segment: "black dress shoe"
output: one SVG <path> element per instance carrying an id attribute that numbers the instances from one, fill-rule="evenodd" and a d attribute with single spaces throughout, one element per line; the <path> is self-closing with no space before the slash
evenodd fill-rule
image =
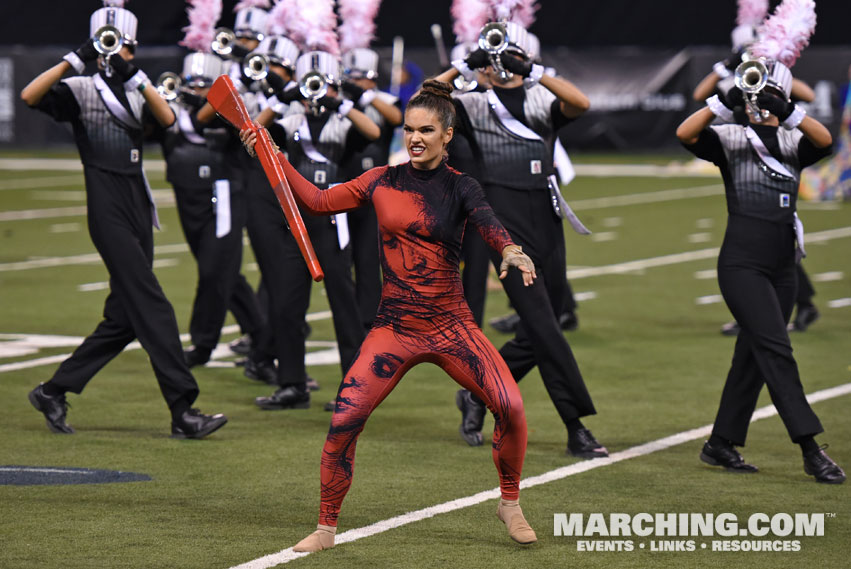
<path id="1" fill-rule="evenodd" d="M 807 330 L 807 328 L 819 318 L 820 314 L 814 305 L 807 306 L 799 306 L 797 312 L 796 316 L 789 328 L 789 330 L 802 332 Z"/>
<path id="2" fill-rule="evenodd" d="M 519 315 L 515 313 L 512 313 L 505 316 L 491 319 L 489 322 L 490 326 L 499 332 L 508 334 L 511 333 L 515 333 L 520 321 Z"/>
<path id="3" fill-rule="evenodd" d="M 323 406 L 324 411 L 331 412 L 335 411 L 336 405 L 336 399 L 335 399 L 325 403 L 324 408 Z"/>
<path id="4" fill-rule="evenodd" d="M 608 457 L 609 455 L 607 449 L 597 441 L 589 429 L 583 427 L 568 433 L 567 454 L 575 457 L 588 459 Z"/>
<path id="5" fill-rule="evenodd" d="M 207 415 L 202 413 L 197 409 L 193 408 L 183 413 L 179 418 L 173 418 L 172 423 L 172 438 L 181 439 L 200 439 L 214 432 L 227 423 L 227 419 L 223 414 Z"/>
<path id="6" fill-rule="evenodd" d="M 255 404 L 261 408 L 267 410 L 300 409 L 308 409 L 310 406 L 310 392 L 303 386 L 288 385 L 277 390 L 270 397 L 259 397 L 255 398 Z"/>
<path id="7" fill-rule="evenodd" d="M 740 453 L 731 445 L 722 445 L 714 446 L 707 441 L 704 445 L 699 459 L 708 464 L 715 466 L 722 466 L 728 471 L 736 473 L 755 473 L 759 471 L 756 466 L 746 463 Z"/>
<path id="8" fill-rule="evenodd" d="M 737 321 L 732 321 L 725 324 L 721 326 L 721 334 L 725 336 L 735 336 L 739 335 L 740 327 Z"/>
<path id="9" fill-rule="evenodd" d="M 575 331 L 578 327 L 578 318 L 574 312 L 567 311 L 561 314 L 559 318 L 559 323 L 562 330 L 567 331 Z"/>
<path id="10" fill-rule="evenodd" d="M 191 368 L 200 365 L 204 365 L 210 360 L 211 350 L 194 346 L 193 346 L 183 352 L 185 364 Z"/>
<path id="11" fill-rule="evenodd" d="M 313 378 L 308 376 L 306 379 L 306 385 L 308 390 L 311 391 L 318 391 L 320 388 L 320 384 Z"/>
<path id="12" fill-rule="evenodd" d="M 40 383 L 37 387 L 30 392 L 28 396 L 30 402 L 36 409 L 44 414 L 48 428 L 54 433 L 65 434 L 74 434 L 74 429 L 65 423 L 67 410 L 70 406 L 64 394 L 56 396 L 50 396 L 44 393 L 43 387 L 45 383 Z"/>
<path id="13" fill-rule="evenodd" d="M 272 385 L 277 385 L 277 369 L 273 360 L 254 360 L 249 358 L 245 360 L 244 369 L 244 375 L 248 378 L 266 383 Z"/>
<path id="14" fill-rule="evenodd" d="M 816 451 L 803 455 L 804 466 L 804 470 L 806 474 L 814 476 L 817 482 L 832 484 L 841 484 L 846 480 L 846 476 L 842 468 L 837 465 L 823 450 L 828 446 L 824 445 Z"/>
<path id="15" fill-rule="evenodd" d="M 462 421 L 459 427 L 459 431 L 462 437 L 469 446 L 480 446 L 484 443 L 481 432 L 487 407 L 481 402 L 474 399 L 471 392 L 462 388 L 456 394 L 456 404 L 462 415 Z"/>
<path id="16" fill-rule="evenodd" d="M 246 334 L 228 344 L 228 348 L 234 353 L 238 355 L 247 356 L 250 351 L 252 342 L 250 336 Z"/>

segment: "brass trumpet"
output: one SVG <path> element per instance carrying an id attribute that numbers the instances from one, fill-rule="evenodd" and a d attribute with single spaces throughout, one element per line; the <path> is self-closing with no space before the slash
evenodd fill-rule
<path id="1" fill-rule="evenodd" d="M 315 101 L 326 95 L 328 90 L 328 82 L 325 75 L 316 70 L 312 70 L 300 77 L 299 84 L 299 90 L 306 98 Z"/>
<path id="2" fill-rule="evenodd" d="M 254 81 L 261 81 L 268 76 L 270 60 L 267 56 L 259 53 L 249 54 L 244 60 L 242 69 L 245 76 Z"/>
<path id="3" fill-rule="evenodd" d="M 180 95 L 183 82 L 180 76 L 175 73 L 167 71 L 161 74 L 156 81 L 156 91 L 167 101 L 172 101 L 177 99 Z"/>
<path id="4" fill-rule="evenodd" d="M 118 28 L 110 25 L 106 25 L 97 29 L 93 38 L 93 45 L 96 51 L 102 55 L 107 57 L 112 54 L 118 52 L 121 48 L 124 42 L 123 36 Z"/>
<path id="5" fill-rule="evenodd" d="M 763 89 L 768 81 L 769 73 L 767 68 L 763 61 L 759 59 L 747 59 L 738 65 L 735 71 L 734 78 L 735 85 L 743 92 L 746 105 L 758 122 L 767 119 L 770 113 L 766 110 L 760 109 L 757 103 L 757 96 Z"/>
<path id="6" fill-rule="evenodd" d="M 230 56 L 236 41 L 235 33 L 231 29 L 224 27 L 218 27 L 214 33 L 214 38 L 211 44 L 211 48 L 213 52 L 222 57 Z"/>
<path id="7" fill-rule="evenodd" d="M 513 74 L 509 72 L 504 68 L 500 59 L 500 55 L 506 50 L 509 45 L 509 39 L 507 29 L 504 23 L 500 22 L 490 22 L 483 26 L 478 39 L 478 46 L 489 54 L 493 67 L 498 71 L 501 81 L 507 81 L 513 77 Z"/>

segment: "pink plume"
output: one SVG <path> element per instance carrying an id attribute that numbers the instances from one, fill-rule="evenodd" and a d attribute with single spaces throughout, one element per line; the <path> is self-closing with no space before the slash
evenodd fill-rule
<path id="1" fill-rule="evenodd" d="M 458 44 L 469 43 L 475 43 L 478 39 L 481 29 L 488 21 L 488 6 L 481 0 L 453 0 L 451 9 L 451 13 L 454 19 L 453 29 Z"/>
<path id="2" fill-rule="evenodd" d="M 776 60 L 791 68 L 799 57 L 802 50 L 809 44 L 809 40 L 815 29 L 816 23 L 815 4 L 814 0 L 784 0 L 760 28 L 759 32 L 760 38 L 751 48 L 752 55 Z"/>
<path id="3" fill-rule="evenodd" d="M 328 52 L 334 55 L 340 55 L 339 46 L 336 32 L 337 16 L 334 10 L 334 0 L 291 0 L 292 6 L 287 28 L 287 36 L 298 44 L 302 51 L 320 50 Z"/>
<path id="4" fill-rule="evenodd" d="M 294 6 L 292 0 L 278 0 L 269 13 L 268 21 L 270 34 L 287 36 L 289 33 L 289 22 L 293 15 Z"/>
<path id="5" fill-rule="evenodd" d="M 244 9 L 249 8 L 253 8 L 268 9 L 270 6 L 270 0 L 240 0 L 234 8 L 234 12 Z"/>
<path id="6" fill-rule="evenodd" d="M 510 21 L 516 22 L 525 28 L 529 28 L 535 21 L 535 13 L 540 7 L 535 1 L 522 3 L 516 10 Z"/>
<path id="7" fill-rule="evenodd" d="M 749 25 L 755 27 L 762 23 L 768 12 L 768 0 L 738 0 L 738 4 L 737 25 Z"/>
<path id="8" fill-rule="evenodd" d="M 338 28 L 340 39 L 340 49 L 344 53 L 352 49 L 368 47 L 374 38 L 375 20 L 379 10 L 381 0 L 338 0 L 340 17 L 343 23 Z"/>
<path id="9" fill-rule="evenodd" d="M 189 6 L 187 10 L 189 25 L 181 29 L 185 32 L 185 38 L 178 43 L 194 51 L 209 52 L 214 38 L 216 24 L 221 16 L 222 0 L 186 0 Z"/>
<path id="10" fill-rule="evenodd" d="M 488 10 L 490 19 L 495 20 L 502 20 L 511 21 L 515 11 L 523 4 L 530 3 L 529 0 L 486 0 L 489 10 Z"/>

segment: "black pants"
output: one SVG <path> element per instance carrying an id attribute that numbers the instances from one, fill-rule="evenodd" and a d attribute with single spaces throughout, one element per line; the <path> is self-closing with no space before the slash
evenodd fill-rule
<path id="1" fill-rule="evenodd" d="M 274 341 L 273 354 L 278 360 L 278 379 L 280 386 L 304 382 L 306 377 L 304 322 L 309 305 L 312 280 L 296 241 L 287 227 L 284 215 L 262 170 L 252 170 L 249 191 L 249 212 L 248 231 L 265 287 L 268 289 L 270 310 L 268 320 Z M 340 250 L 335 227 L 327 216 L 317 217 L 301 212 L 324 274 L 324 284 L 332 312 L 337 343 L 344 373 L 350 366 L 365 335 L 355 296 L 355 289 L 351 273 L 350 250 Z"/>
<path id="2" fill-rule="evenodd" d="M 489 185 L 486 189 L 488 199 L 496 214 L 514 240 L 535 263 L 537 278 L 532 286 L 525 287 L 519 270 L 511 270 L 503 281 L 503 286 L 513 306 L 522 319 L 514 338 L 506 343 L 500 350 L 515 380 L 519 381 L 537 365 L 549 395 L 564 422 L 596 413 L 595 409 L 572 351 L 559 326 L 558 318 L 565 305 L 566 285 L 565 273 L 566 269 L 565 248 L 562 220 L 555 215 L 550 202 L 549 192 L 545 190 L 527 191 Z M 491 251 L 492 260 L 497 269 L 501 261 L 500 252 Z"/>
<path id="3" fill-rule="evenodd" d="M 369 203 L 358 209 L 347 213 L 351 242 L 351 252 L 353 265 L 355 273 L 355 289 L 358 307 L 365 331 L 371 327 L 380 303 L 382 282 L 379 249 L 378 223 L 374 207 Z"/>
<path id="4" fill-rule="evenodd" d="M 247 215 L 244 193 L 235 184 L 230 193 L 231 231 L 221 237 L 216 237 L 216 216 L 211 187 L 190 188 L 186 187 L 174 187 L 180 221 L 188 244 L 198 266 L 198 281 L 189 328 L 193 346 L 213 350 L 218 343 L 228 308 L 232 309 L 242 330 L 253 335 L 262 327 L 262 320 L 253 290 L 240 271 L 242 260 L 242 237 Z"/>
<path id="5" fill-rule="evenodd" d="M 116 174 L 86 167 L 84 171 L 87 191 L 88 226 L 91 238 L 105 264 L 110 276 L 110 292 L 105 302 L 103 319 L 97 327 L 56 371 L 51 381 L 55 386 L 74 393 L 80 393 L 92 377 L 132 341 L 137 338 L 148 354 L 162 393 L 169 407 L 180 400 L 190 405 L 198 396 L 198 386 L 185 364 L 174 310 L 164 294 L 153 272 L 153 240 L 150 205 L 142 177 Z"/>
<path id="6" fill-rule="evenodd" d="M 718 278 L 722 295 L 741 328 L 712 433 L 739 445 L 744 445 L 750 421 L 763 385 L 767 385 L 772 400 L 793 441 L 823 432 L 821 424 L 806 399 L 786 326 L 795 304 L 797 281 L 794 253 L 794 230 L 790 224 L 779 224 L 741 216 L 730 216 L 718 263 Z"/>

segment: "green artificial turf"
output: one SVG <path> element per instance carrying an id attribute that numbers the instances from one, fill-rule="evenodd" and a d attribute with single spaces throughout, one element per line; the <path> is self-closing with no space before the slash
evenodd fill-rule
<path id="1" fill-rule="evenodd" d="M 203 442 L 170 440 L 169 417 L 144 351 L 132 350 L 121 354 L 95 377 L 81 396 L 69 396 L 75 436 L 52 435 L 25 396 L 38 382 L 48 380 L 57 363 L 0 373 L 0 465 L 103 468 L 149 474 L 153 481 L 119 484 L 60 486 L 0 486 L 0 568 L 228 568 L 292 546 L 315 527 L 319 495 L 319 459 L 330 416 L 321 406 L 333 397 L 340 378 L 339 365 L 311 366 L 308 372 L 322 384 L 309 410 L 265 412 L 254 407 L 253 398 L 272 389 L 245 378 L 237 368 L 203 368 L 194 372 L 202 390 L 197 405 L 206 412 L 225 412 L 231 421 Z M 495 515 L 494 500 L 411 524 L 291 562 L 292 567 L 437 567 L 456 568 L 536 567 L 847 567 L 851 527 L 850 485 L 822 486 L 803 473 L 799 449 L 791 444 L 778 416 L 753 423 L 744 456 L 762 469 L 756 476 L 731 475 L 706 466 L 698 460 L 702 438 L 522 491 L 522 504 L 540 542 L 527 548 L 512 543 Z M 720 325 L 730 318 L 723 303 L 697 304 L 695 298 L 719 294 L 716 280 L 696 278 L 695 273 L 715 268 L 715 256 L 624 273 L 571 279 L 574 292 L 597 295 L 579 303 L 580 329 L 567 334 L 599 412 L 585 423 L 612 453 L 712 423 L 735 341 L 719 334 Z M 457 387 L 439 368 L 426 364 L 411 371 L 371 418 L 359 442 L 354 483 L 339 518 L 341 532 L 498 486 L 489 446 L 470 448 L 460 439 L 454 397 Z M 101 261 L 13 271 L 11 263 L 94 254 L 83 216 L 72 216 L 0 222 L 0 334 L 51 334 L 83 338 L 97 325 L 107 290 L 79 291 L 78 286 L 108 279 Z M 555 513 L 643 513 L 735 513 L 743 521 L 752 513 L 826 513 L 825 536 L 800 538 L 800 552 L 738 553 L 701 550 L 699 544 L 725 538 L 697 538 L 694 552 L 650 552 L 650 540 L 691 538 L 635 538 L 632 552 L 578 552 L 581 538 L 553 536 Z M 726 218 L 721 187 L 715 195 L 626 206 L 577 207 L 577 213 L 595 233 L 611 233 L 606 241 L 566 231 L 567 262 L 575 270 L 720 247 Z M 821 317 L 805 334 L 792 334 L 795 355 L 808 393 L 848 383 L 851 379 L 851 307 L 828 308 L 828 300 L 851 297 L 851 237 L 809 244 L 805 265 L 810 275 L 842 271 L 841 279 L 815 283 Z M 523 477 L 535 476 L 580 461 L 564 456 L 566 434 L 535 370 L 521 384 L 530 432 Z M 41 170 L 0 172 L 0 212 L 84 206 L 81 175 Z M 156 234 L 157 260 L 171 260 L 155 270 L 185 333 L 195 286 L 195 270 L 172 205 L 161 208 L 165 230 Z M 570 202 L 721 184 L 713 178 L 579 178 L 565 192 Z M 830 443 L 829 455 L 851 469 L 849 395 L 814 404 L 827 432 L 816 440 Z M 828 208 L 801 204 L 808 233 L 849 226 L 850 203 Z M 11 341 L 0 336 L 0 365 L 69 353 L 73 346 L 42 348 L 39 353 L 2 357 Z M 486 320 L 509 311 L 499 286 L 488 295 Z M 330 319 L 314 321 L 310 340 L 334 340 Z M 13 181 L 68 176 L 37 188 L 15 189 Z M 321 285 L 315 285 L 310 312 L 328 310 Z M 255 285 L 259 277 L 247 248 L 244 273 Z M 508 338 L 485 325 L 485 333 L 498 347 Z M 167 187 L 160 172 L 150 177 L 155 190 Z M 643 162 L 666 163 L 671 158 L 647 156 Z M 771 403 L 764 392 L 759 406 Z"/>

